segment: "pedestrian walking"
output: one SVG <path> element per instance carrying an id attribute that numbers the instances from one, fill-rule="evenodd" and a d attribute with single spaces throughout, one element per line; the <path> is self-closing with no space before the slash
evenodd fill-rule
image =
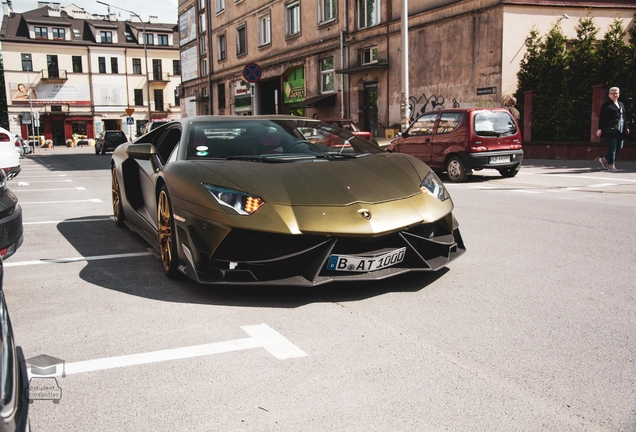
<path id="1" fill-rule="evenodd" d="M 514 96 L 506 96 L 503 103 L 503 107 L 509 110 L 509 111 L 518 123 L 520 120 L 520 113 L 515 107 L 517 100 Z"/>
<path id="2" fill-rule="evenodd" d="M 618 101 L 620 95 L 620 91 L 618 87 L 611 87 L 609 90 L 609 100 L 605 102 L 601 105 L 598 128 L 596 133 L 597 137 L 602 137 L 606 144 L 607 148 L 606 156 L 598 159 L 603 168 L 611 172 L 617 172 L 615 163 L 616 155 L 623 147 L 625 139 L 629 132 L 626 122 L 626 114 L 624 104 Z"/>

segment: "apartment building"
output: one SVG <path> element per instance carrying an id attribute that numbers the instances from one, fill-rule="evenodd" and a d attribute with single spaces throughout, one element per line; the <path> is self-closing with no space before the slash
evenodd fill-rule
<path id="1" fill-rule="evenodd" d="M 94 138 L 103 130 L 121 130 L 133 137 L 150 120 L 180 118 L 179 97 L 175 91 L 181 81 L 178 33 L 176 24 L 159 24 L 152 16 L 147 23 L 134 16 L 122 21 L 118 14 L 94 15 L 74 5 L 62 8 L 59 3 L 38 2 L 38 9 L 16 14 L 4 4 L 5 12 L 0 32 L 10 127 L 11 131 L 26 137 L 35 133 L 53 141 L 54 145 L 62 145 L 74 137 Z"/>
<path id="2" fill-rule="evenodd" d="M 500 106 L 503 94 L 512 94 L 516 89 L 516 75 L 525 52 L 524 41 L 533 27 L 545 34 L 558 23 L 568 39 L 575 39 L 578 20 L 591 12 L 601 39 L 615 18 L 622 18 L 626 28 L 632 25 L 636 6 L 632 0 L 598 0 L 550 2 L 543 0 L 202 0 L 180 0 L 178 5 L 182 72 L 182 116 L 207 113 L 238 115 L 281 113 L 310 116 L 351 118 L 376 136 L 399 129 L 403 119 L 402 8 L 406 3 L 408 14 L 408 61 L 410 122 L 423 112 L 446 107 Z"/>

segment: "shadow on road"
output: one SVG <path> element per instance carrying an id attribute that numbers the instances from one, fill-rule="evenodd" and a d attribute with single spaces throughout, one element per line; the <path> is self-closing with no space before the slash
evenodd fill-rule
<path id="1" fill-rule="evenodd" d="M 356 301 L 393 292 L 415 292 L 424 288 L 448 272 L 447 267 L 435 273 L 411 273 L 380 281 L 364 282 L 336 282 L 311 288 L 248 286 L 244 285 L 228 286 L 201 285 L 184 276 L 178 279 L 168 278 L 164 273 L 156 252 L 139 236 L 126 228 L 117 228 L 112 220 L 105 221 L 103 215 L 92 218 L 81 218 L 84 222 L 70 223 L 76 219 L 70 219 L 57 225 L 58 230 L 80 255 L 87 258 L 87 264 L 79 274 L 82 279 L 92 284 L 127 294 L 156 300 L 172 302 L 252 307 L 296 308 L 311 303 Z M 100 256 L 149 252 L 149 247 L 155 254 L 121 258 L 95 259 Z"/>

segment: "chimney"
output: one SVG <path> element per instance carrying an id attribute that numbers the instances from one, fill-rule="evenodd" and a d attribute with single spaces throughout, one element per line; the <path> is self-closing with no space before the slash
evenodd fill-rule
<path id="1" fill-rule="evenodd" d="M 152 24 L 157 24 L 159 23 L 158 18 L 158 16 L 149 16 L 149 23 Z"/>

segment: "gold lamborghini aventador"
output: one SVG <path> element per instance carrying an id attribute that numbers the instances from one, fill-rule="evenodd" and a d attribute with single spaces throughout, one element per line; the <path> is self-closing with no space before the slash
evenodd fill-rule
<path id="1" fill-rule="evenodd" d="M 115 223 L 138 233 L 160 252 L 164 271 L 170 276 L 185 274 L 203 284 L 257 284 L 311 286 L 336 281 L 380 279 L 408 272 L 438 270 L 466 251 L 453 213 L 453 203 L 443 184 L 425 163 L 409 155 L 389 153 L 366 141 L 328 123 L 294 116 L 254 116 L 248 117 L 200 116 L 169 122 L 130 143 L 118 146 L 112 157 L 112 199 Z"/>

